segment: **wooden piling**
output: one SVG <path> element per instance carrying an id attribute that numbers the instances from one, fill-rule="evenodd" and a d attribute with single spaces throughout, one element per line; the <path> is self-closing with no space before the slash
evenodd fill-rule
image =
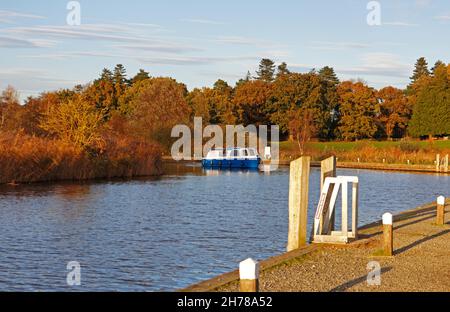
<path id="1" fill-rule="evenodd" d="M 240 289 L 241 292 L 259 292 L 259 263 L 253 259 L 249 258 L 249 259 L 242 261 L 239 265 Z"/>
<path id="2" fill-rule="evenodd" d="M 320 190 L 322 190 L 326 177 L 336 177 L 336 168 L 337 160 L 335 156 L 333 156 L 321 161 L 321 173 L 320 186 Z M 335 213 L 334 211 L 330 218 L 330 222 L 328 226 L 328 229 L 323 229 L 323 225 L 321 221 L 320 228 L 320 233 L 324 234 L 324 230 L 326 234 L 330 233 L 334 230 L 335 224 Z M 321 220 L 325 219 L 324 217 L 328 215 L 328 211 L 330 196 L 325 203 L 323 214 Z M 334 187 L 334 184 L 330 186 L 330 195 L 333 191 Z"/>
<path id="3" fill-rule="evenodd" d="M 441 166 L 440 158 L 440 154 L 437 154 L 436 157 L 436 172 L 438 172 L 439 174 L 440 170 L 440 164 Z"/>
<path id="4" fill-rule="evenodd" d="M 444 172 L 446 172 L 447 174 L 449 167 L 449 157 L 448 153 L 445 157 L 444 166 Z"/>
<path id="5" fill-rule="evenodd" d="M 336 177 L 336 158 L 337 157 L 333 156 L 321 161 L 321 178 L 320 183 L 321 183 L 320 188 L 322 191 L 322 188 L 324 184 L 325 179 L 328 177 Z"/>
<path id="6" fill-rule="evenodd" d="M 439 225 L 444 225 L 445 221 L 445 197 L 443 196 L 441 196 L 437 198 L 437 215 L 436 224 Z"/>
<path id="7" fill-rule="evenodd" d="M 307 220 L 308 198 L 309 185 L 310 163 L 310 157 L 302 157 L 290 163 L 289 201 L 289 227 L 287 251 L 291 251 L 306 245 L 307 241 Z"/>
<path id="8" fill-rule="evenodd" d="M 393 217 L 391 213 L 385 213 L 382 218 L 383 224 L 383 245 L 384 255 L 387 256 L 392 256 L 393 254 Z"/>

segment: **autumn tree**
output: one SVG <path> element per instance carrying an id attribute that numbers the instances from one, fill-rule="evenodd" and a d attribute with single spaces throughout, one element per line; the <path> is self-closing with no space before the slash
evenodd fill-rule
<path id="1" fill-rule="evenodd" d="M 343 140 L 357 140 L 367 138 L 372 138 L 377 131 L 377 127 L 375 121 L 375 117 L 379 110 L 379 107 L 375 90 L 360 82 L 345 81 L 339 85 L 337 89 L 340 101 L 340 120 L 338 130 Z"/>
<path id="2" fill-rule="evenodd" d="M 94 82 L 86 87 L 82 94 L 83 100 L 96 108 L 104 113 L 104 119 L 107 120 L 110 116 L 111 112 L 118 107 L 118 98 L 116 93 L 116 89 L 114 81 L 113 73 L 109 70 L 105 68 L 98 79 L 94 80 Z"/>
<path id="3" fill-rule="evenodd" d="M 102 146 L 102 141 L 100 133 L 100 129 L 103 123 L 103 113 L 89 103 L 83 100 L 80 95 L 66 102 L 56 105 L 51 105 L 44 115 L 39 126 L 50 134 L 55 136 L 68 144 L 72 144 L 81 148 L 98 148 Z"/>
<path id="4" fill-rule="evenodd" d="M 191 91 L 186 98 L 186 100 L 190 107 L 192 111 L 193 117 L 201 117 L 204 122 L 211 124 L 216 124 L 220 122 L 218 115 L 217 103 L 215 101 L 215 93 L 213 89 L 204 87 L 200 89 L 196 88 Z"/>
<path id="5" fill-rule="evenodd" d="M 382 89 L 377 92 L 377 96 L 380 104 L 380 112 L 378 118 L 388 139 L 392 138 L 395 132 L 397 133 L 397 137 L 401 137 L 405 134 L 406 128 L 411 117 L 411 111 L 412 111 L 407 98 L 402 90 L 390 86 Z"/>
<path id="6" fill-rule="evenodd" d="M 17 91 L 11 86 L 7 86 L 7 88 L 1 93 L 0 98 L 0 131 L 12 131 L 17 130 L 18 126 L 20 123 L 22 111 L 22 108 L 19 102 L 19 95 Z"/>
<path id="7" fill-rule="evenodd" d="M 233 95 L 233 88 L 228 85 L 228 83 L 223 80 L 219 79 L 214 84 L 213 88 L 209 88 L 195 89 L 190 92 L 187 97 L 187 101 L 190 107 L 192 108 L 193 116 L 198 117 L 202 117 L 205 122 L 211 124 L 218 124 L 223 125 L 236 123 L 235 109 L 232 101 Z"/>
<path id="8" fill-rule="evenodd" d="M 272 85 L 266 81 L 260 80 L 256 80 L 252 81 L 249 81 L 236 87 L 233 100 L 233 104 L 235 105 L 238 119 L 237 121 L 245 125 L 254 124 L 258 126 L 262 124 L 268 124 L 269 118 L 266 105 L 271 95 L 272 89 Z"/>
<path id="9" fill-rule="evenodd" d="M 70 100 L 64 93 L 56 91 L 57 92 L 45 92 L 36 97 L 28 97 L 25 102 L 24 107 L 23 106 L 24 112 L 22 118 L 21 126 L 27 134 L 40 136 L 44 136 L 48 134 L 40 125 L 45 115 L 49 111 L 50 107 L 55 107 L 63 102 Z"/>
<path id="10" fill-rule="evenodd" d="M 257 76 L 256 79 L 266 82 L 271 82 L 274 80 L 275 68 L 275 64 L 272 60 L 264 58 L 260 62 L 258 71 L 256 71 Z"/>
<path id="11" fill-rule="evenodd" d="M 307 108 L 303 109 L 299 109 L 293 110 L 289 112 L 289 129 L 290 133 L 297 143 L 299 148 L 300 153 L 302 156 L 305 152 L 306 143 L 308 143 L 316 134 L 316 129 L 314 123 L 314 111 L 310 109 Z"/>
<path id="12" fill-rule="evenodd" d="M 269 114 L 271 122 L 280 126 L 280 130 L 285 134 L 289 131 L 289 122 L 290 120 L 289 113 L 294 110 L 303 109 L 308 109 L 313 112 L 313 120 L 317 135 L 322 138 L 326 138 L 329 132 L 331 115 L 330 108 L 327 99 L 327 87 L 323 88 L 323 84 L 318 74 L 312 72 L 307 74 L 294 73 L 283 75 L 278 77 L 273 84 L 272 94 L 266 107 Z"/>
<path id="13" fill-rule="evenodd" d="M 167 146 L 171 144 L 170 134 L 173 127 L 177 124 L 189 124 L 190 109 L 185 99 L 187 93 L 186 86 L 170 78 L 150 78 L 137 83 L 127 90 L 123 97 L 128 101 L 128 119 L 131 131 L 137 136 L 151 141 L 155 140 L 163 145 Z"/>

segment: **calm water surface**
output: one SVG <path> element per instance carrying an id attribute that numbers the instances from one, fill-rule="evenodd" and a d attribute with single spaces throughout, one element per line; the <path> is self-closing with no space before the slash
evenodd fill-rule
<path id="1" fill-rule="evenodd" d="M 235 171 L 231 172 L 204 171 L 196 165 L 188 166 L 171 166 L 167 175 L 161 178 L 126 181 L 105 181 L 101 182 L 42 184 L 0 187 L 0 290 L 53 291 L 143 291 L 174 290 L 236 268 L 239 262 L 249 257 L 263 259 L 283 252 L 286 246 L 288 213 L 288 167 L 269 173 Z M 398 212 L 433 201 L 439 195 L 450 195 L 450 176 L 444 176 L 357 170 L 338 170 L 338 174 L 360 176 L 360 224 L 378 220 L 385 211 Z M 67 266 L 68 261 L 78 261 L 81 265 L 81 286 L 73 288 L 66 284 Z M 318 200 L 319 170 L 314 168 L 311 173 L 310 210 L 311 218 Z"/>

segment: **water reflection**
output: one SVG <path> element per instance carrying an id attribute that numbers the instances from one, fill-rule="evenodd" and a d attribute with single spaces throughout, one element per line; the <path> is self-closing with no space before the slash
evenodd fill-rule
<path id="1" fill-rule="evenodd" d="M 248 257 L 262 259 L 285 251 L 287 234 L 289 169 L 285 166 L 276 171 L 238 171 L 204 170 L 197 164 L 166 164 L 166 175 L 160 178 L 102 181 L 79 183 L 38 184 L 0 187 L 0 290 L 72 290 L 65 285 L 66 263 L 75 260 L 82 264 L 82 287 L 78 290 L 114 290 L 125 291 L 172 290 L 235 268 L 238 262 Z M 441 176 L 357 170 L 338 170 L 339 175 L 358 175 L 360 180 L 360 224 L 376 220 L 386 211 L 402 211 L 432 201 L 439 195 L 449 195 L 449 176 Z M 319 169 L 312 168 L 310 184 L 310 221 L 318 201 Z"/>

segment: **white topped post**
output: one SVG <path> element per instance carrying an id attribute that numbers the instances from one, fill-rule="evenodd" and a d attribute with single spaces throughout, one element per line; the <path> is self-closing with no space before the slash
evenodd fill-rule
<path id="1" fill-rule="evenodd" d="M 393 254 L 393 217 L 391 213 L 386 213 L 382 215 L 383 229 L 383 248 L 385 256 L 392 256 Z"/>
<path id="2" fill-rule="evenodd" d="M 437 215 L 436 224 L 439 225 L 444 225 L 445 221 L 445 197 L 443 196 L 439 196 L 437 199 Z"/>
<path id="3" fill-rule="evenodd" d="M 259 292 L 259 263 L 253 259 L 249 258 L 249 259 L 242 261 L 239 265 L 240 287 L 241 292 Z"/>

